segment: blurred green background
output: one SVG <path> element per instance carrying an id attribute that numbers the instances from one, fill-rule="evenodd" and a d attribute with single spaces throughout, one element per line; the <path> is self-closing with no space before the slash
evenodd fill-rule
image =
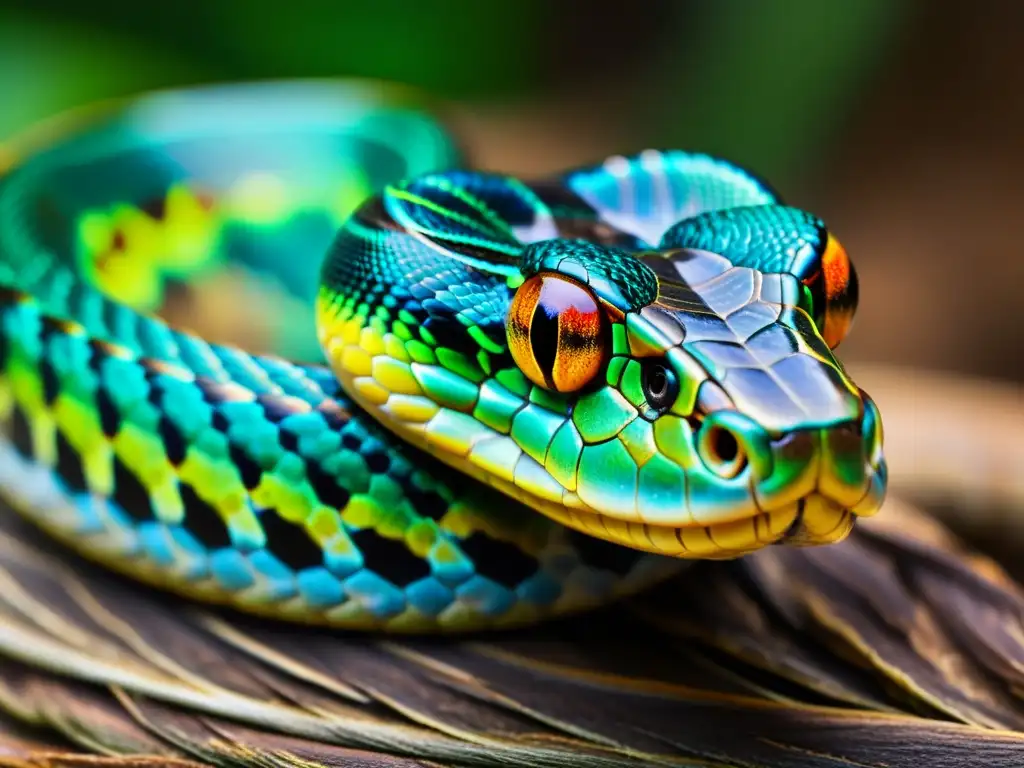
<path id="1" fill-rule="evenodd" d="M 460 103 L 490 107 L 540 100 L 571 101 L 600 124 L 588 126 L 598 134 L 667 146 L 689 142 L 758 165 L 773 175 L 801 170 L 842 122 L 851 100 L 878 71 L 900 37 L 910 6 L 899 0 L 784 0 L 780 1 L 647 2 L 638 13 L 627 4 L 594 0 L 466 0 L 459 2 L 296 0 L 285 3 L 233 0 L 167 4 L 52 1 L 0 4 L 0 91 L 7 96 L 0 118 L 0 137 L 69 105 L 150 88 L 222 80 L 304 77 L 364 76 L 406 82 Z M 737 115 L 757 115 L 756 126 Z"/>
<path id="2" fill-rule="evenodd" d="M 0 1 L 0 142 L 35 121 L 74 105 L 154 88 L 246 79 L 361 76 L 408 82 L 460 105 L 460 127 L 474 159 L 482 166 L 537 173 L 649 146 L 681 147 L 723 154 L 769 178 L 791 202 L 822 214 L 852 254 L 861 273 L 862 301 L 857 330 L 844 348 L 848 356 L 1024 379 L 1024 365 L 1018 353 L 1022 313 L 1018 296 L 1024 277 L 1015 228 L 1024 195 L 1019 180 L 1024 172 L 1024 113 L 1019 95 L 1024 76 L 1017 38 L 1024 25 L 1024 4 L 1013 0 L 698 0 L 632 3 L 606 0 L 470 0 L 445 2 L 313 0 L 223 0 L 155 4 L 109 0 Z"/>

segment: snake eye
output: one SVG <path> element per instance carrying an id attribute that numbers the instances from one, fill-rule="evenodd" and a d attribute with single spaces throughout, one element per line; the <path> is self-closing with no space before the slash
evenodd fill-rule
<path id="1" fill-rule="evenodd" d="M 820 334 L 830 348 L 836 348 L 846 335 L 852 324 L 858 301 L 858 284 L 856 272 L 845 250 L 830 233 L 818 270 L 803 282 L 811 292 L 813 308 L 813 318 Z"/>
<path id="2" fill-rule="evenodd" d="M 518 289 L 511 304 L 506 329 L 509 346 L 513 359 L 525 375 L 536 385 L 561 393 L 575 392 L 583 388 L 600 372 L 608 352 L 608 322 L 591 291 L 578 281 L 551 273 L 541 273 L 526 280 Z"/>
<path id="3" fill-rule="evenodd" d="M 662 361 L 657 359 L 649 359 L 643 363 L 641 374 L 641 384 L 645 398 L 652 409 L 660 411 L 671 407 L 679 393 L 679 383 L 675 372 L 666 364 Z"/>

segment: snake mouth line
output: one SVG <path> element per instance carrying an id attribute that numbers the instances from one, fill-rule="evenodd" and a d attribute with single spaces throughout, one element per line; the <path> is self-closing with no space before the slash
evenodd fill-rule
<path id="1" fill-rule="evenodd" d="M 823 495 L 816 493 L 779 508 L 736 520 L 705 525 L 673 526 L 619 520 L 583 509 L 552 506 L 541 511 L 562 524 L 588 534 L 647 552 L 685 559 L 733 559 L 773 545 L 815 546 L 840 542 L 852 531 L 857 515 L 854 511 L 836 504 Z"/>
<path id="2" fill-rule="evenodd" d="M 697 522 L 681 525 L 658 523 L 637 519 L 627 520 L 611 516 L 591 507 L 576 494 L 567 492 L 550 481 L 544 495 L 516 483 L 513 478 L 504 478 L 489 474 L 470 464 L 466 470 L 479 479 L 563 525 L 589 535 L 637 550 L 682 559 L 732 559 L 752 553 L 771 545 L 816 546 L 840 542 L 851 532 L 857 517 L 873 515 L 880 505 L 885 471 L 870 460 L 865 470 L 871 478 L 859 499 L 851 505 L 849 497 L 840 503 L 818 490 L 771 508 L 755 508 L 748 514 L 702 525 Z M 418 440 L 429 450 L 430 445 L 423 435 L 409 429 L 412 442 Z"/>
<path id="3" fill-rule="evenodd" d="M 803 528 L 804 504 L 804 500 L 797 501 L 798 508 L 796 517 L 776 544 L 785 544 L 790 543 L 798 539 L 802 532 Z"/>

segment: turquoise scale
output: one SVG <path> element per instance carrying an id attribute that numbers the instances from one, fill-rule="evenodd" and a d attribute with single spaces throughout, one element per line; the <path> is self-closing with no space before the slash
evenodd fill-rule
<path id="1" fill-rule="evenodd" d="M 793 535 L 799 544 L 829 537 L 810 506 L 783 529 L 759 504 L 789 491 L 807 468 L 782 444 L 806 424 L 783 420 L 750 466 L 787 465 L 769 478 L 718 478 L 696 459 L 701 423 L 731 424 L 718 407 L 742 411 L 741 430 L 768 423 L 765 408 L 786 415 L 795 406 L 771 389 L 746 386 L 767 371 L 795 382 L 805 409 L 824 414 L 814 433 L 837 465 L 835 487 L 863 494 L 847 511 L 869 514 L 885 486 L 876 411 L 851 385 L 804 309 L 797 275 L 768 273 L 813 266 L 826 233 L 818 219 L 780 207 L 774 194 L 747 172 L 702 154 L 646 152 L 534 184 L 501 175 L 450 169 L 460 161 L 452 141 L 415 96 L 365 86 L 260 84 L 155 95 L 83 117 L 73 133 L 14 146 L 21 156 L 0 179 L 0 487 L 19 510 L 69 547 L 114 570 L 178 594 L 279 619 L 384 632 L 462 631 L 525 624 L 601 605 L 676 574 L 684 557 L 736 556 L 749 550 L 732 531 L 758 514 L 758 547 Z M 612 319 L 610 360 L 587 392 L 556 393 L 530 381 L 512 358 L 505 322 L 519 286 L 541 271 L 574 279 L 595 294 Z M 681 396 L 664 408 L 647 402 L 644 357 L 657 353 L 680 366 Z M 212 303 L 242 347 L 203 338 Z M 765 251 L 739 254 L 738 224 L 758 233 Z M 868 449 L 830 428 L 860 418 Z M 723 253 L 669 259 L 658 247 Z M 181 306 L 202 310 L 194 333 Z M 677 526 L 681 508 L 693 519 Z"/>

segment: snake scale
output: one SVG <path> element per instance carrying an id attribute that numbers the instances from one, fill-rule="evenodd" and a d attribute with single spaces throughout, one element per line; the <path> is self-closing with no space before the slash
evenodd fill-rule
<path id="1" fill-rule="evenodd" d="M 605 603 L 663 580 L 690 559 L 732 558 L 772 544 L 816 545 L 838 541 L 882 503 L 886 482 L 879 413 L 833 355 L 853 321 L 857 278 L 844 249 L 817 216 L 785 205 L 765 183 L 728 161 L 684 151 L 646 151 L 534 181 L 467 169 L 446 130 L 409 94 L 366 84 L 238 85 L 158 94 L 95 112 L 11 145 L 0 187 L 0 488 L 13 505 L 58 540 L 114 570 L 177 593 L 280 619 L 383 632 L 438 632 L 520 625 Z M 204 332 L 211 309 L 258 340 L 244 349 Z"/>

